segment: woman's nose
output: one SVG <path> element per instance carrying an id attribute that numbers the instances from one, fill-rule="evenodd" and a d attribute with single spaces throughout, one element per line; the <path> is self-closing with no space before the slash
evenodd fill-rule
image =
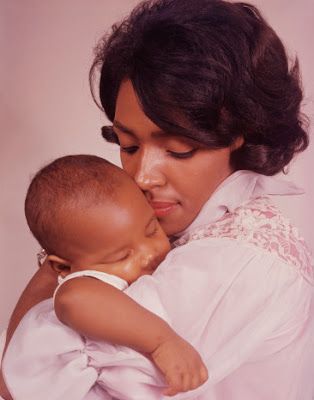
<path id="1" fill-rule="evenodd" d="M 159 186 L 165 185 L 166 181 L 166 177 L 163 172 L 163 164 L 162 160 L 157 151 L 151 150 L 143 150 L 139 154 L 135 168 L 133 177 L 138 186 L 144 191 L 148 191 L 153 188 Z"/>

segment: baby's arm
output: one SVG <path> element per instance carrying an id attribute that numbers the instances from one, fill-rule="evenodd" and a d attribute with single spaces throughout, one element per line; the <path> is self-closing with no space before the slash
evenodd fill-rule
<path id="1" fill-rule="evenodd" d="M 153 361 L 164 375 L 169 387 L 165 392 L 166 395 L 174 395 L 179 392 L 191 390 L 199 386 L 207 380 L 207 370 L 199 355 L 193 347 L 174 332 L 165 321 L 141 306 L 121 291 L 110 285 L 89 277 L 83 277 L 70 280 L 64 283 L 58 291 L 55 300 L 55 311 L 60 321 L 82 334 L 88 337 L 130 347 L 142 353 L 149 354 Z"/>

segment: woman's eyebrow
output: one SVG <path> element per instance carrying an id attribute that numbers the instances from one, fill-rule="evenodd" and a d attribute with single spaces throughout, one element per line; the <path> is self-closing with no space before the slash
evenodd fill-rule
<path id="1" fill-rule="evenodd" d="M 127 134 L 134 136 L 136 136 L 134 132 L 130 129 L 125 126 L 118 121 L 116 120 L 114 120 L 113 123 L 113 127 L 115 127 L 121 131 Z"/>
<path id="2" fill-rule="evenodd" d="M 115 127 L 124 133 L 125 133 L 134 137 L 136 137 L 137 136 L 135 132 L 131 129 L 127 127 L 118 121 L 114 119 L 113 123 L 113 127 Z M 151 132 L 151 135 L 156 137 L 165 136 L 170 136 L 169 134 L 160 129 Z"/>

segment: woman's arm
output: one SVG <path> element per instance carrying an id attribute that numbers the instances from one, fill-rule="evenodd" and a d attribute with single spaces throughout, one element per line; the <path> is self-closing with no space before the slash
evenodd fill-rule
<path id="1" fill-rule="evenodd" d="M 6 348 L 14 332 L 20 321 L 23 317 L 32 307 L 40 302 L 53 296 L 54 291 L 57 285 L 57 277 L 56 273 L 52 270 L 48 262 L 44 262 L 42 266 L 38 270 L 31 279 L 20 297 L 18 301 L 10 319 L 9 324 L 7 331 L 6 344 L 5 348 Z"/>
<path id="2" fill-rule="evenodd" d="M 180 392 L 193 389 L 204 383 L 207 378 L 207 370 L 196 350 L 188 343 L 175 333 L 165 321 L 141 306 L 124 293 L 110 285 L 90 277 L 81 277 L 64 283 L 59 289 L 55 298 L 55 311 L 60 321 L 85 336 L 96 339 L 130 347 L 140 352 L 148 354 L 164 375 L 169 386 L 165 394 L 174 395 Z"/>
<path id="3" fill-rule="evenodd" d="M 23 292 L 18 301 L 10 319 L 6 337 L 6 342 L 3 353 L 4 354 L 9 343 L 20 321 L 30 308 L 42 301 L 52 296 L 57 284 L 56 274 L 50 267 L 47 261 L 43 263 L 43 264 L 35 274 L 30 281 Z M 11 400 L 11 397 L 7 389 L 1 371 L 0 378 L 0 396 L 7 400 Z"/>

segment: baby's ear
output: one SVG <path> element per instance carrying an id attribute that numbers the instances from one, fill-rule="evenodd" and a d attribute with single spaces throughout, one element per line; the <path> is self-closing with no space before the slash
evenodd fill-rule
<path id="1" fill-rule="evenodd" d="M 67 275 L 71 273 L 71 267 L 70 263 L 66 260 L 54 255 L 48 255 L 47 259 L 52 269 L 59 275 L 63 278 L 67 276 Z"/>

